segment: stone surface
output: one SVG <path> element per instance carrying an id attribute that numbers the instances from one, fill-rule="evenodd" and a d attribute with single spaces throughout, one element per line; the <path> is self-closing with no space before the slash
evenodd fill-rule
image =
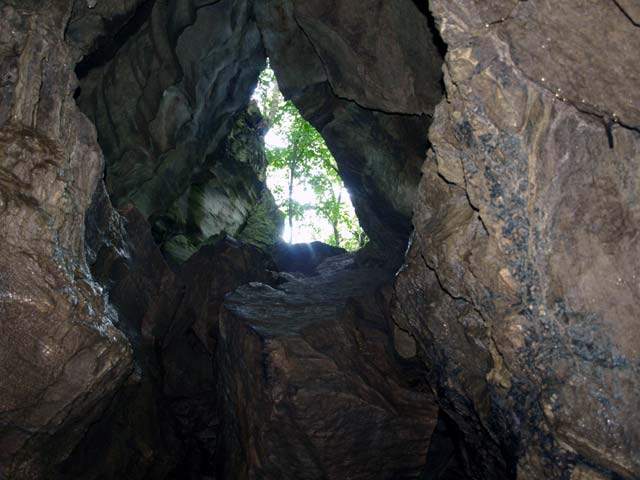
<path id="1" fill-rule="evenodd" d="M 74 0 L 65 33 L 65 38 L 70 47 L 75 60 L 79 60 L 85 54 L 98 61 L 118 49 L 129 34 L 139 28 L 139 24 L 148 13 L 153 4 L 153 0 Z"/>
<path id="2" fill-rule="evenodd" d="M 141 479 L 205 478 L 213 476 L 218 467 L 219 417 L 216 392 L 217 372 L 214 362 L 218 339 L 218 312 L 226 294 L 243 284 L 254 281 L 273 282 L 272 263 L 258 248 L 240 243 L 228 237 L 203 247 L 175 272 L 168 265 L 153 238 L 150 226 L 141 213 L 131 205 L 116 212 L 98 191 L 89 214 L 88 243 L 94 247 L 92 270 L 95 278 L 107 286 L 111 303 L 119 314 L 118 327 L 127 334 L 134 348 L 136 374 L 118 393 L 107 412 L 94 424 L 68 461 L 57 470 L 62 479 L 85 479 L 116 478 Z M 111 236 L 114 240 L 94 246 L 92 229 L 104 232 L 120 232 Z"/>
<path id="3" fill-rule="evenodd" d="M 346 253 L 346 250 L 316 241 L 316 242 L 296 244 L 289 244 L 285 242 L 278 243 L 273 250 L 272 255 L 278 271 L 284 272 L 299 273 L 310 275 L 317 274 L 317 267 L 326 259 L 330 257 Z"/>
<path id="4" fill-rule="evenodd" d="M 391 278 L 391 271 L 359 267 L 351 254 L 329 258 L 318 267 L 319 275 L 292 279 L 275 287 L 255 282 L 240 288 L 226 299 L 220 318 L 218 361 L 220 372 L 219 386 L 223 407 L 224 449 L 227 460 L 222 478 L 358 479 L 379 478 L 417 478 L 424 466 L 430 437 L 435 427 L 438 410 L 431 393 L 413 390 L 401 365 L 394 359 L 387 329 L 386 303 L 380 290 Z"/>
<path id="5" fill-rule="evenodd" d="M 56 468 L 54 478 L 66 479 L 136 478 L 167 478 L 181 460 L 185 447 L 180 439 L 167 402 L 162 393 L 160 365 L 155 351 L 157 340 L 167 330 L 171 317 L 171 310 L 158 318 L 147 314 L 174 288 L 176 278 L 154 241 L 149 224 L 133 206 L 127 206 L 119 212 L 112 207 L 103 184 L 99 185 L 86 216 L 86 231 L 87 257 L 94 279 L 104 286 L 112 309 L 117 313 L 117 326 L 127 337 L 132 345 L 135 369 L 128 382 L 120 388 L 106 411 L 89 429 L 67 460 Z"/>
<path id="6" fill-rule="evenodd" d="M 83 74 L 78 101 L 83 111 L 95 122 L 107 163 L 106 186 L 116 207 L 132 202 L 154 225 L 154 234 L 172 264 L 182 263 L 197 250 L 200 244 L 212 236 L 224 232 L 261 245 L 271 245 L 277 235 L 280 220 L 273 201 L 264 184 L 265 164 L 263 143 L 264 125 L 255 108 L 244 113 L 259 73 L 265 66 L 264 54 L 255 22 L 251 18 L 251 2 L 244 0 L 227 0 L 212 2 L 186 0 L 178 2 L 156 2 L 153 6 L 142 5 L 131 22 L 139 22 L 139 28 L 118 39 L 120 46 L 114 52 L 107 48 L 96 52 L 108 58 L 96 58 L 90 55 L 79 68 Z"/>
<path id="7" fill-rule="evenodd" d="M 204 233 L 225 231 L 235 237 L 251 240 L 240 231 L 246 223 L 261 224 L 257 242 L 271 241 L 279 223 L 267 194 L 259 211 L 249 211 L 247 200 L 254 201 L 253 192 L 248 199 L 218 185 L 215 181 L 231 182 L 227 175 L 207 183 L 202 180 L 228 159 L 223 142 L 247 102 L 268 54 L 283 89 L 326 139 L 338 163 L 362 223 L 371 238 L 400 257 L 405 248 L 419 172 L 428 145 L 426 133 L 434 107 L 441 98 L 441 53 L 426 16 L 411 0 L 402 0 L 393 6 L 380 0 L 352 3 L 309 1 L 304 2 L 231 0 L 208 2 L 186 0 L 165 5 L 162 1 L 151 8 L 145 1 L 130 13 L 133 3 L 121 4 L 112 15 L 116 34 L 99 34 L 104 47 L 95 49 L 78 68 L 82 75 L 79 105 L 95 121 L 107 162 L 107 187 L 116 207 L 131 202 L 154 224 L 154 235 L 167 245 L 164 249 L 174 263 L 183 261 L 196 251 Z M 108 18 L 107 9 L 76 7 L 72 24 L 82 25 L 93 18 Z M 91 43 L 81 27 L 70 31 L 69 38 L 82 45 Z M 245 191 L 251 191 L 265 171 L 247 176 Z M 180 233 L 180 225 L 195 223 L 195 233 Z M 186 208 L 195 211 L 189 220 L 185 215 Z M 378 31 L 388 32 L 383 43 Z M 236 184 L 242 175 L 234 173 Z"/>
<path id="8" fill-rule="evenodd" d="M 192 179 L 184 194 L 163 214 L 154 215 L 151 220 L 154 225 L 154 236 L 161 245 L 165 255 L 173 264 L 180 264 L 196 252 L 203 243 L 216 236 L 229 234 L 269 251 L 279 238 L 283 224 L 283 216 L 279 211 L 272 194 L 266 186 L 266 171 L 267 163 L 264 147 L 264 137 L 266 126 L 256 105 L 252 103 L 247 110 L 235 116 L 231 131 L 212 155 L 208 156 L 202 168 Z"/>
<path id="9" fill-rule="evenodd" d="M 640 13 L 635 1 L 431 0 L 429 6 L 445 46 L 435 32 L 426 3 L 411 0 L 347 2 L 309 0 L 1 0 L 0 11 L 0 477 L 21 479 L 188 478 L 303 478 L 377 478 L 381 470 L 396 478 L 638 479 L 640 475 L 638 280 L 638 209 Z M 263 186 L 262 121 L 247 108 L 251 90 L 268 54 L 284 92 L 327 139 L 373 246 L 351 263 L 332 256 L 325 264 L 275 257 L 282 269 L 304 271 L 308 276 L 271 273 L 275 266 L 261 250 L 228 238 L 225 232 L 266 249 L 277 235 L 277 215 Z M 381 255 L 397 266 L 412 230 L 412 240 L 392 295 L 386 287 L 392 274 L 378 275 Z M 73 94 L 94 123 L 107 161 L 106 187 L 100 180 L 104 167 L 94 129 L 73 102 Z M 219 336 L 219 315 L 225 295 L 248 282 L 228 299 Z M 445 48 L 444 86 L 439 73 Z M 393 296 L 393 325 L 387 309 Z"/>
<path id="10" fill-rule="evenodd" d="M 332 91 L 339 98 L 350 100 L 367 109 L 387 112 L 419 115 L 424 114 L 430 115 L 441 98 L 441 77 L 439 52 L 432 38 L 427 19 L 411 1 L 402 1 L 391 3 L 381 0 L 367 0 L 355 3 L 348 3 L 337 0 L 321 1 L 295 2 L 292 15 L 299 28 L 307 37 L 321 64 Z"/>
<path id="11" fill-rule="evenodd" d="M 640 157 L 640 135 L 636 129 L 640 106 L 637 98 L 639 33 L 623 3 L 568 1 L 553 5 L 540 1 L 434 1 L 430 4 L 448 51 L 445 64 L 447 101 L 439 104 L 429 136 L 434 150 L 425 163 L 413 221 L 415 233 L 406 264 L 397 282 L 396 322 L 415 337 L 427 366 L 438 365 L 429 375 L 444 408 L 465 435 L 471 460 L 468 468 L 476 478 L 638 478 L 640 474 L 640 442 L 638 336 L 638 172 Z"/>
<path id="12" fill-rule="evenodd" d="M 25 3 L 18 8 L 2 2 L 0 6 L 0 175 L 0 341 L 0 478 L 46 478 L 51 465 L 65 458 L 90 424 L 99 416 L 116 390 L 125 380 L 131 369 L 131 352 L 127 340 L 113 325 L 114 316 L 109 310 L 101 289 L 92 279 L 85 262 L 83 230 L 84 214 L 97 183 L 102 162 L 93 127 L 79 111 L 72 98 L 75 82 L 69 50 L 63 41 L 64 21 L 70 7 L 64 2 Z"/>

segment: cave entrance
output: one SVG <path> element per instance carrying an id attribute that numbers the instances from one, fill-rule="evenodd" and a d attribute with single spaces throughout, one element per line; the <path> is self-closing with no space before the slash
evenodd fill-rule
<path id="1" fill-rule="evenodd" d="M 367 240 L 354 209 L 350 195 L 341 178 L 336 161 L 322 136 L 309 122 L 305 120 L 292 102 L 285 99 L 279 88 L 275 74 L 267 62 L 267 66 L 260 75 L 252 100 L 256 102 L 269 129 L 265 136 L 265 149 L 268 162 L 266 184 L 274 196 L 277 204 L 285 218 L 282 239 L 289 243 L 309 243 L 317 241 L 352 251 L 363 247 Z"/>
<path id="2" fill-rule="evenodd" d="M 410 233 L 414 200 L 429 143 L 427 135 L 434 107 L 442 98 L 442 59 L 426 17 L 408 0 L 395 10 L 377 2 L 374 11 L 362 4 L 348 15 L 371 18 L 372 26 L 362 31 L 336 13 L 323 12 L 323 3 L 305 2 L 298 13 L 287 3 L 285 25 L 273 3 L 228 0 L 200 5 L 156 3 L 134 15 L 122 34 L 102 40 L 109 47 L 88 55 L 77 67 L 80 83 L 76 98 L 79 108 L 94 122 L 105 160 L 105 186 L 111 202 L 118 210 L 133 205 L 151 225 L 154 239 L 171 266 L 181 266 L 205 245 L 228 236 L 270 252 L 285 240 L 294 243 L 317 239 L 355 251 L 369 239 L 371 248 L 400 264 Z M 268 69 L 261 78 L 270 79 L 281 100 L 273 111 L 263 108 L 267 117 L 284 112 L 282 126 L 295 125 L 313 141 L 305 145 L 303 158 L 312 155 L 316 165 L 287 174 L 282 161 L 290 144 L 281 140 L 296 133 L 285 129 L 273 128 L 267 135 L 267 153 L 264 149 L 265 123 L 255 103 L 249 103 L 268 56 L 279 82 Z M 392 33 L 397 50 L 389 51 L 368 32 L 378 31 L 377 24 Z M 82 23 L 79 19 L 69 31 L 70 38 L 84 39 Z M 339 52 L 330 47 L 341 38 L 349 48 Z M 426 47 L 414 52 L 416 44 Z"/>

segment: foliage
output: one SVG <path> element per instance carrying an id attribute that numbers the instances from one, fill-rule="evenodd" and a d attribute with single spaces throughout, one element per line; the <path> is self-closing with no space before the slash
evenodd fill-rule
<path id="1" fill-rule="evenodd" d="M 266 120 L 274 131 L 279 141 L 277 145 L 267 145 L 267 156 L 269 161 L 268 176 L 273 182 L 271 188 L 279 207 L 283 209 L 289 228 L 289 242 L 293 241 L 294 225 L 304 225 L 313 230 L 318 235 L 318 239 L 330 244 L 353 250 L 361 247 L 366 240 L 350 202 L 349 196 L 342 183 L 336 162 L 319 132 L 302 117 L 291 101 L 286 101 L 280 92 L 273 71 L 267 68 L 261 75 L 254 97 L 258 103 Z M 296 199 L 295 192 L 306 192 L 305 198 L 309 200 L 302 202 Z"/>

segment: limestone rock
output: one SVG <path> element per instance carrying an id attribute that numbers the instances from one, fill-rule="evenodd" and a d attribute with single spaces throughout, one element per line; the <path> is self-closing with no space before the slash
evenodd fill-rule
<path id="1" fill-rule="evenodd" d="M 640 129 L 639 10 L 635 1 L 447 0 L 346 0 L 0 0 L 0 441 L 0 477 L 32 480 L 226 478 L 640 479 L 638 255 Z M 274 263 L 265 252 L 278 235 L 278 212 L 264 185 L 261 119 L 246 106 L 268 55 L 285 94 L 322 133 L 336 159 L 372 245 L 352 258 L 316 250 L 300 259 L 276 249 Z M 307 274 L 273 273 L 277 266 Z M 393 273 L 404 254 L 405 263 L 394 280 Z"/>
<path id="2" fill-rule="evenodd" d="M 253 281 L 227 297 L 220 318 L 220 343 L 218 351 L 219 385 L 223 409 L 224 449 L 227 460 L 223 478 L 245 479 L 252 478 L 342 479 L 347 478 L 417 478 L 425 465 L 429 441 L 437 420 L 438 409 L 431 394 L 412 390 L 405 371 L 392 355 L 384 306 L 379 290 L 390 278 L 390 271 L 354 268 L 352 255 L 342 255 L 328 260 L 319 267 L 319 275 L 291 280 L 275 287 Z"/>
<path id="3" fill-rule="evenodd" d="M 264 57 L 257 28 L 251 18 L 250 2 L 246 0 L 225 0 L 217 2 L 201 2 L 187 0 L 179 2 L 159 2 L 141 12 L 140 27 L 123 40 L 120 48 L 98 65 L 82 65 L 84 74 L 78 101 L 84 112 L 95 122 L 107 163 L 106 186 L 116 207 L 132 203 L 148 218 L 172 217 L 176 232 L 161 224 L 158 234 L 174 261 L 184 261 L 209 236 L 224 230 L 235 235 L 247 221 L 256 198 L 263 196 L 264 166 L 249 164 L 260 159 L 259 148 L 249 142 L 260 143 L 259 133 L 255 139 L 227 139 L 239 113 L 245 110 L 259 73 L 264 66 Z M 246 182 L 247 198 L 237 198 L 226 186 L 232 179 L 236 183 Z M 260 131 L 259 120 L 254 113 L 243 116 L 247 132 Z M 243 159 L 225 150 L 243 145 L 254 157 Z M 190 226 L 194 221 L 198 231 L 194 239 L 180 231 L 184 224 Z M 224 170 L 215 185 L 208 185 L 211 168 Z M 247 177 L 229 175 L 228 168 L 248 168 Z"/>
<path id="4" fill-rule="evenodd" d="M 638 169 L 640 158 L 637 87 L 640 72 L 635 58 L 640 47 L 640 33 L 624 3 L 566 1 L 552 5 L 537 1 L 435 1 L 430 4 L 448 51 L 445 63 L 446 102 L 439 104 L 430 133 L 434 151 L 425 164 L 414 216 L 415 235 L 407 262 L 397 282 L 397 322 L 417 339 L 428 365 L 439 365 L 430 377 L 444 407 L 466 435 L 476 478 L 565 478 L 578 463 L 592 465 L 605 476 L 630 479 L 640 477 L 640 427 L 638 381 L 638 324 L 637 281 Z"/>
<path id="5" fill-rule="evenodd" d="M 161 245 L 165 256 L 174 264 L 183 263 L 205 243 L 214 237 L 228 234 L 269 251 L 279 238 L 283 223 L 283 217 L 266 185 L 266 171 L 267 163 L 264 145 L 265 123 L 256 105 L 252 103 L 247 110 L 235 116 L 232 129 L 216 151 L 208 156 L 203 166 L 193 177 L 185 192 L 165 213 L 153 216 L 151 220 L 154 226 L 154 236 Z"/>
<path id="6" fill-rule="evenodd" d="M 117 50 L 129 31 L 135 31 L 141 18 L 145 16 L 153 2 L 146 0 L 74 0 L 65 34 L 65 39 L 70 46 L 72 54 L 79 60 L 83 55 L 88 54 L 97 60 L 112 51 Z"/>
<path id="7" fill-rule="evenodd" d="M 84 214 L 98 181 L 102 160 L 92 125 L 78 110 L 72 98 L 75 78 L 70 68 L 71 58 L 63 39 L 64 19 L 70 6 L 64 2 L 41 2 L 38 6 L 27 2 L 17 7 L 0 4 L 0 62 L 2 79 L 0 89 L 0 296 L 0 476 L 10 478 L 45 478 L 51 465 L 64 459 L 89 426 L 102 412 L 131 369 L 131 352 L 127 340 L 113 325 L 114 318 L 99 287 L 92 279 L 85 262 L 83 230 Z"/>
<path id="8" fill-rule="evenodd" d="M 309 275 L 317 274 L 317 268 L 322 262 L 328 258 L 346 253 L 344 249 L 336 247 L 316 241 L 316 242 L 296 244 L 290 244 L 283 242 L 278 243 L 273 250 L 272 254 L 278 271 L 282 272 L 301 273 Z"/>

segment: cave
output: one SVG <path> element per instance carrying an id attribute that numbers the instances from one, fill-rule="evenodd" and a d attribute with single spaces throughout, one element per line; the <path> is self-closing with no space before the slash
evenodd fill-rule
<path id="1" fill-rule="evenodd" d="M 0 0 L 0 479 L 93 480 L 364 479 L 477 480 L 631 480 L 640 478 L 640 260 L 640 66 L 640 9 L 630 0 L 606 2 L 515 0 Z M 251 97 L 268 60 L 284 96 L 324 138 L 368 241 L 353 253 L 321 242 L 292 244 L 282 241 L 283 215 L 267 186 L 266 119 Z"/>

